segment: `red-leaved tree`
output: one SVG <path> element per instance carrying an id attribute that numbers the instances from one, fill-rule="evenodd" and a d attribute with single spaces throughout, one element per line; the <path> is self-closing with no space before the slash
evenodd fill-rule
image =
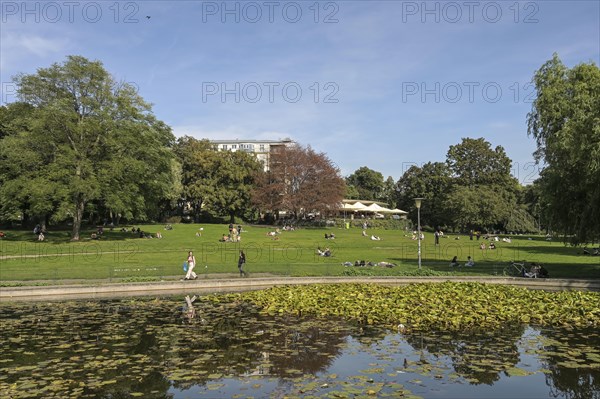
<path id="1" fill-rule="evenodd" d="M 339 168 L 323 153 L 317 153 L 309 146 L 292 145 L 273 148 L 270 158 L 269 170 L 260 174 L 256 179 L 257 183 L 252 195 L 253 202 L 259 209 L 277 214 L 280 211 L 285 211 L 297 218 L 305 213 L 316 212 L 323 214 L 335 212 L 341 204 L 345 190 L 345 182 L 341 176 Z"/>

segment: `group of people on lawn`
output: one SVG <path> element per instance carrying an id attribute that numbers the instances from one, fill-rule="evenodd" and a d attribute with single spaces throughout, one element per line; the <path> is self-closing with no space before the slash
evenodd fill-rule
<path id="1" fill-rule="evenodd" d="M 458 258 L 457 256 L 454 256 L 451 261 L 449 266 L 453 268 L 456 267 L 461 267 L 463 266 L 459 263 Z M 472 256 L 468 256 L 467 258 L 467 262 L 463 265 L 466 267 L 473 267 L 475 264 L 474 260 L 470 257 Z"/>

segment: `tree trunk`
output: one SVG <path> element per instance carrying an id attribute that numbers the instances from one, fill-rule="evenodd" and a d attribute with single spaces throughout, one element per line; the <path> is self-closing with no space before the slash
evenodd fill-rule
<path id="1" fill-rule="evenodd" d="M 199 223 L 200 221 L 200 217 L 202 209 L 202 205 L 203 201 L 199 201 L 194 204 L 194 210 L 193 208 L 194 216 L 194 221 L 195 223 Z"/>
<path id="2" fill-rule="evenodd" d="M 80 241 L 80 232 L 83 215 L 85 204 L 81 194 L 77 196 L 77 201 L 75 205 L 75 214 L 73 218 L 73 222 L 72 239 L 74 241 Z"/>

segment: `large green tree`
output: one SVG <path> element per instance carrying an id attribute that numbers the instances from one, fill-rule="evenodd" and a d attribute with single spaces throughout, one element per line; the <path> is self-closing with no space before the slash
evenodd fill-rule
<path id="1" fill-rule="evenodd" d="M 450 176 L 450 172 L 446 164 L 441 162 L 428 162 L 420 167 L 413 165 L 406 171 L 396 184 L 396 203 L 399 208 L 409 212 L 411 219 L 416 220 L 417 215 L 414 198 L 420 197 L 424 199 L 421 211 L 421 216 L 422 224 L 434 227 L 448 225 L 450 221 L 448 213 L 446 211 L 447 206 L 446 202 L 448 193 L 452 186 L 452 180 Z"/>
<path id="2" fill-rule="evenodd" d="M 194 215 L 194 219 L 198 221 L 203 210 L 209 210 L 221 216 L 227 215 L 233 223 L 235 216 L 243 216 L 251 207 L 251 192 L 254 186 L 256 177 L 262 169 L 260 162 L 252 155 L 242 151 L 216 151 L 208 140 L 199 140 L 188 136 L 178 139 L 175 151 L 182 165 L 182 202 L 191 208 Z"/>
<path id="3" fill-rule="evenodd" d="M 365 166 L 358 169 L 346 178 L 346 184 L 355 187 L 359 194 L 359 199 L 368 200 L 381 200 L 384 193 L 384 187 L 385 187 L 383 175 L 379 172 L 371 169 Z"/>
<path id="4" fill-rule="evenodd" d="M 484 139 L 463 138 L 461 143 L 450 146 L 447 155 L 446 163 L 454 180 L 454 184 L 448 195 L 448 210 L 452 218 L 454 226 L 461 229 L 492 228 L 506 229 L 512 210 L 516 208 L 517 204 L 518 181 L 511 174 L 511 168 L 512 162 L 501 145 L 493 148 L 490 143 Z"/>
<path id="5" fill-rule="evenodd" d="M 503 146 L 497 146 L 493 149 L 490 143 L 483 138 L 463 138 L 460 144 L 452 145 L 448 149 L 446 162 L 448 167 L 459 186 L 474 187 L 484 185 L 505 185 L 515 179 L 511 175 L 511 170 L 512 160 L 507 156 Z"/>
<path id="6" fill-rule="evenodd" d="M 55 211 L 60 198 L 64 197 L 64 193 L 60 186 L 52 183 L 50 172 L 45 166 L 49 161 L 44 152 L 44 142 L 33 140 L 31 134 L 34 124 L 33 116 L 35 111 L 33 106 L 23 103 L 12 103 L 0 108 L 0 220 L 11 221 L 17 221 L 24 217 L 23 223 L 32 219 L 45 225 L 47 220 Z"/>
<path id="7" fill-rule="evenodd" d="M 68 56 L 65 62 L 38 69 L 37 73 L 15 77 L 19 100 L 33 108 L 22 125 L 26 127 L 15 136 L 8 136 L 15 141 L 3 142 L 9 148 L 3 151 L 2 164 L 12 161 L 10 153 L 18 144 L 28 152 L 26 161 L 18 168 L 4 165 L 1 169 L 9 169 L 6 179 L 16 181 L 18 170 L 31 170 L 31 183 L 23 183 L 18 189 L 29 192 L 41 184 L 47 185 L 47 192 L 41 194 L 53 207 L 42 211 L 52 211 L 54 219 L 73 218 L 72 239 L 78 240 L 86 208 L 106 209 L 113 214 L 144 219 L 150 217 L 149 211 L 159 201 L 172 196 L 175 185 L 171 149 L 174 139 L 169 127 L 155 118 L 148 103 L 143 100 L 131 85 L 117 82 L 106 70 L 100 61 L 92 61 L 80 56 Z"/>
<path id="8" fill-rule="evenodd" d="M 553 58 L 545 63 L 535 74 L 533 78 L 537 93 L 528 117 L 528 133 L 537 140 L 536 160 L 543 162 L 544 167 L 540 174 L 541 200 L 547 207 L 548 222 L 554 230 L 562 234 L 574 244 L 581 244 L 600 240 L 600 70 L 595 63 L 583 63 L 571 68 L 566 67 L 555 53 Z"/>

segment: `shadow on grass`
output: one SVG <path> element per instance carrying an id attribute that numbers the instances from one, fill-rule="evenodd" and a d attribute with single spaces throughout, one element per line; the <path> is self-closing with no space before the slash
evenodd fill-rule
<path id="1" fill-rule="evenodd" d="M 450 272 L 456 275 L 503 275 L 506 268 L 510 266 L 510 262 L 476 262 L 475 266 L 471 267 L 449 267 L 450 261 L 441 261 L 425 260 L 421 263 L 423 267 L 439 272 Z M 595 279 L 600 279 L 600 262 L 596 264 L 567 263 L 557 262 L 542 262 L 543 266 L 547 269 L 551 278 Z M 411 263 L 416 265 L 417 261 L 415 259 L 395 258 L 392 261 L 406 263 Z M 464 265 L 464 261 L 462 261 L 460 265 Z M 529 261 L 525 264 L 529 266 Z"/>
<path id="2" fill-rule="evenodd" d="M 56 244 L 63 244 L 75 242 L 95 242 L 118 241 L 122 241 L 139 238 L 139 236 L 130 232 L 112 231 L 105 230 L 100 239 L 91 239 L 92 234 L 98 231 L 95 229 L 86 229 L 81 231 L 79 241 L 71 241 L 71 230 L 51 230 L 46 233 L 44 241 L 39 241 L 38 236 L 29 231 L 4 231 L 6 237 L 2 239 L 2 242 L 11 243 L 33 243 Z"/>

